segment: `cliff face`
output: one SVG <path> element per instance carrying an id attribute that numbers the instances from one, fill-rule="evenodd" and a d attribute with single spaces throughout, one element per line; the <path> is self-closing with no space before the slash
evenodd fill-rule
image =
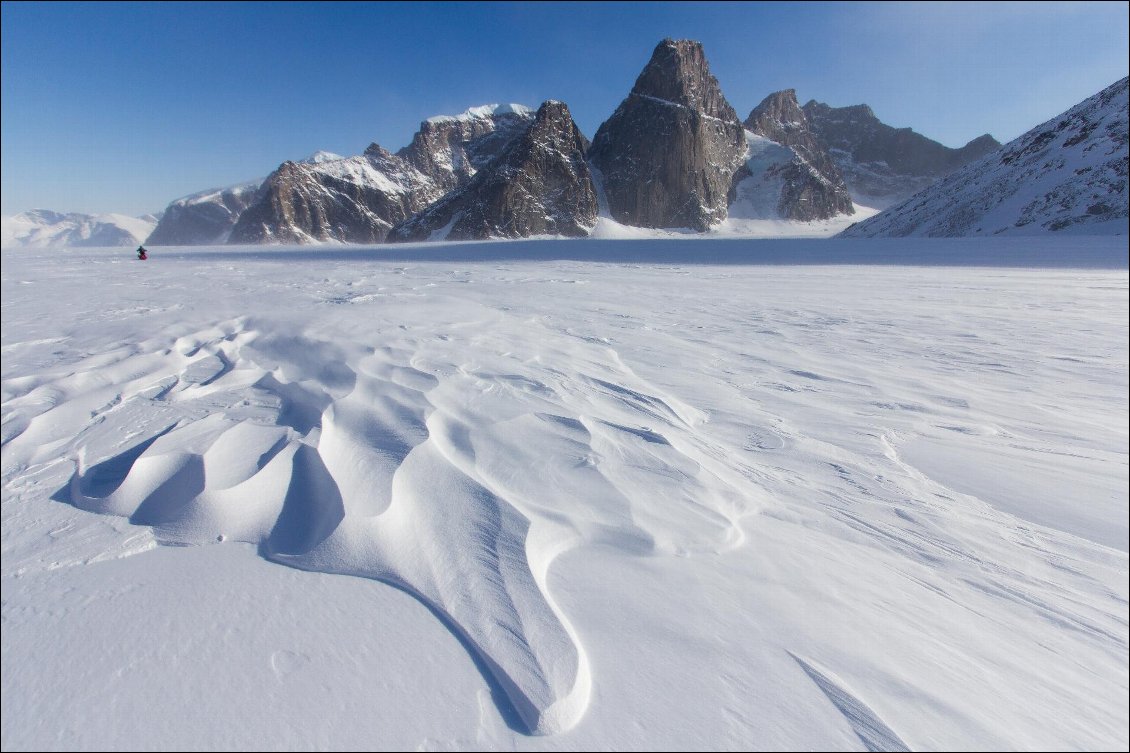
<path id="1" fill-rule="evenodd" d="M 630 93 L 610 118 L 602 124 L 592 142 L 590 161 L 599 172 L 612 218 L 624 224 L 645 227 L 687 227 L 703 231 L 726 217 L 727 199 L 735 171 L 740 167 L 746 148 L 742 126 L 709 69 L 702 47 L 698 42 L 667 39 L 658 45 Z"/>
<path id="2" fill-rule="evenodd" d="M 540 107 L 534 120 L 521 135 L 511 141 L 503 153 L 480 169 L 463 187 L 453 191 L 423 213 L 396 226 L 389 235 L 389 240 L 403 241 L 484 239 L 494 237 L 518 238 L 544 234 L 574 236 L 585 236 L 596 222 L 597 197 L 585 157 L 585 142 L 564 103 L 549 100 Z"/>

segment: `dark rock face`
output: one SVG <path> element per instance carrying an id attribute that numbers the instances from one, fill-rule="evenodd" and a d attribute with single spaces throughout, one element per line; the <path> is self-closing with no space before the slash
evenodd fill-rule
<path id="1" fill-rule="evenodd" d="M 1028 235 L 1060 231 L 1126 234 L 1130 209 L 1127 199 L 1130 130 L 1130 79 L 1124 78 L 1055 118 L 1035 128 L 1005 146 L 957 170 L 907 200 L 843 231 L 843 237 L 973 237 L 1002 234 Z"/>
<path id="2" fill-rule="evenodd" d="M 998 148 L 1000 144 L 988 134 L 978 137 L 960 149 L 951 149 L 908 128 L 896 129 L 881 122 L 867 105 L 834 108 L 813 100 L 805 104 L 803 109 L 812 132 L 828 149 L 832 158 L 840 169 L 852 194 L 859 203 L 880 208 L 888 206 L 910 196 L 944 176 Z"/>
<path id="3" fill-rule="evenodd" d="M 410 145 L 394 155 L 374 143 L 363 155 L 313 164 L 286 162 L 265 181 L 254 205 L 244 211 L 230 236 L 230 243 L 302 243 L 332 240 L 355 243 L 375 243 L 384 241 L 390 229 L 428 207 L 450 190 L 466 183 L 477 171 L 503 151 L 534 119 L 530 109 L 512 105 L 475 108 L 459 116 L 434 118 L 423 123 Z"/>
<path id="4" fill-rule="evenodd" d="M 746 148 L 742 126 L 709 69 L 701 44 L 690 40 L 666 40 L 660 43 L 626 99 L 599 129 L 593 140 L 589 158 L 599 171 L 611 216 L 619 222 L 640 227 L 684 227 L 703 230 L 726 218 L 727 198 L 735 171 L 740 167 Z"/>
<path id="5" fill-rule="evenodd" d="M 786 164 L 772 167 L 783 184 L 777 210 L 781 217 L 801 221 L 809 221 L 826 219 L 842 214 L 854 214 L 854 208 L 842 174 L 824 147 L 811 131 L 805 114 L 798 104 L 794 90 L 790 89 L 770 94 L 751 112 L 744 125 L 748 131 L 789 148 L 795 156 Z M 747 163 L 735 176 L 734 183 L 735 191 L 742 180 L 753 175 Z"/>
<path id="6" fill-rule="evenodd" d="M 176 200 L 169 204 L 156 228 L 146 241 L 152 245 L 176 245 L 221 244 L 227 241 L 232 230 L 244 210 L 253 204 L 258 195 L 259 181 L 234 187 L 203 192 Z"/>
<path id="7" fill-rule="evenodd" d="M 491 162 L 481 167 L 464 186 L 453 191 L 421 214 L 396 226 L 387 237 L 393 241 L 420 241 L 432 239 L 465 240 L 497 237 L 518 238 L 544 234 L 585 237 L 596 222 L 598 203 L 590 172 L 585 159 L 585 141 L 573 121 L 566 104 L 549 100 L 538 110 L 534 121 Z"/>

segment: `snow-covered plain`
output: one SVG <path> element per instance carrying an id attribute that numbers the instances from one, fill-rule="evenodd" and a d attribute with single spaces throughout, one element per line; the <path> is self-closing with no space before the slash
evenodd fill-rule
<path id="1" fill-rule="evenodd" d="M 121 250 L 6 251 L 2 270 L 2 747 L 13 749 L 1124 749 L 1128 746 L 1128 281 L 1126 245 L 1118 238 L 1051 237 L 1026 239 L 857 241 L 704 239 L 543 241 L 381 248 L 157 248 L 146 263 Z"/>

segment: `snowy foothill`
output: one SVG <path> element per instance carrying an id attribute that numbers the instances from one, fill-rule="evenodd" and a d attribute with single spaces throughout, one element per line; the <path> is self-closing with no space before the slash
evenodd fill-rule
<path id="1" fill-rule="evenodd" d="M 127 249 L 4 250 L 2 273 L 2 744 L 7 749 L 786 749 L 1124 749 L 1128 746 L 1128 278 L 1125 239 L 1105 237 L 862 240 L 625 238 L 601 239 L 352 247 L 156 247 L 143 263 Z"/>

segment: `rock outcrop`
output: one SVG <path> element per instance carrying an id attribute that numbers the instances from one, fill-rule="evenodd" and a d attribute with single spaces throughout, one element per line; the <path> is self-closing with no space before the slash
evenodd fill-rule
<path id="1" fill-rule="evenodd" d="M 302 243 L 332 241 L 359 243 L 382 242 L 393 224 L 409 216 L 427 203 L 420 195 L 426 193 L 427 179 L 374 143 L 362 155 L 313 165 L 286 161 L 263 182 L 256 202 L 242 213 L 229 238 L 229 243 Z"/>
<path id="2" fill-rule="evenodd" d="M 741 123 L 709 69 L 701 44 L 695 41 L 666 39 L 659 44 L 627 97 L 608 120 L 601 125 L 592 142 L 590 161 L 598 171 L 612 219 L 625 224 L 650 228 L 685 227 L 703 231 L 726 217 L 728 196 L 733 178 L 747 150 Z"/>
<path id="3" fill-rule="evenodd" d="M 419 215 L 396 226 L 387 237 L 392 241 L 461 240 L 495 238 L 516 238 L 544 235 L 585 236 L 596 222 L 598 202 L 585 154 L 585 141 L 564 103 L 549 100 L 540 107 L 533 121 L 518 138 L 512 139 L 502 154 L 479 168 L 464 186 L 453 191 Z"/>

